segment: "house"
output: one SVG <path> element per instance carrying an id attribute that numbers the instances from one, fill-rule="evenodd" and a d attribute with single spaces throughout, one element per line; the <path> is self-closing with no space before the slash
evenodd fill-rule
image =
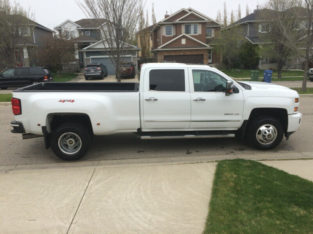
<path id="1" fill-rule="evenodd" d="M 261 48 L 272 44 L 267 34 L 271 32 L 272 28 L 271 23 L 268 16 L 275 14 L 283 14 L 280 12 L 268 9 L 258 9 L 254 11 L 254 12 L 239 20 L 229 27 L 233 30 L 240 30 L 243 34 L 244 38 L 250 43 L 258 46 Z M 263 55 L 260 59 L 259 64 L 259 69 L 264 69 L 273 68 L 277 66 L 277 64 L 275 60 L 269 57 Z M 304 21 L 306 13 L 305 9 L 300 7 L 299 7 L 289 9 L 289 11 L 296 11 L 297 15 L 299 15 L 299 21 L 301 25 L 298 27 L 306 26 Z M 302 62 L 298 59 L 292 59 L 285 64 L 285 68 L 302 68 Z M 300 19 L 303 18 L 303 21 Z"/>
<path id="2" fill-rule="evenodd" d="M 107 68 L 110 75 L 115 75 L 115 66 L 110 57 L 111 52 L 106 44 L 103 40 L 101 30 L 105 27 L 106 19 L 95 19 L 89 18 L 87 19 L 82 19 L 75 22 L 68 20 L 54 28 L 58 32 L 59 36 L 64 38 L 74 40 L 76 49 L 75 56 L 79 62 L 81 67 L 84 67 L 89 64 L 94 63 L 100 63 L 104 64 Z M 137 65 L 137 54 L 139 49 L 133 45 L 127 44 L 126 49 L 123 54 L 123 62 L 131 62 Z"/>
<path id="3" fill-rule="evenodd" d="M 152 50 L 158 62 L 178 62 L 192 64 L 214 64 L 219 62 L 219 57 L 214 47 L 214 38 L 220 33 L 221 27 L 218 23 L 211 19 L 207 16 L 191 8 L 186 9 L 182 9 L 171 15 L 165 15 L 165 18 L 154 26 L 151 34 L 153 43 Z"/>
<path id="4" fill-rule="evenodd" d="M 36 52 L 46 45 L 44 44 L 48 39 L 53 38 L 53 31 L 46 27 L 38 23 L 23 16 L 19 15 L 13 15 L 15 21 L 23 22 L 18 27 L 18 33 L 19 37 L 16 43 L 15 57 L 16 61 L 16 66 L 29 66 L 36 65 Z M 20 17 L 22 19 L 16 19 Z"/>

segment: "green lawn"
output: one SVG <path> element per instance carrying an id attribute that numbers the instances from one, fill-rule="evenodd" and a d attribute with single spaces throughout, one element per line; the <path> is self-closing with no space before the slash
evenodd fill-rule
<path id="1" fill-rule="evenodd" d="M 304 72 L 302 71 L 283 71 L 282 74 L 282 79 L 278 80 L 277 75 L 278 77 L 277 72 L 274 71 L 273 76 L 273 80 L 278 81 L 285 80 L 289 81 L 298 80 L 302 80 Z M 252 70 L 238 69 L 223 69 L 221 70 L 229 76 L 235 78 L 250 78 Z M 259 70 L 259 80 L 262 80 L 263 78 L 264 70 Z"/>
<path id="2" fill-rule="evenodd" d="M 237 160 L 231 161 L 223 161 L 218 164 L 215 178 L 209 215 L 207 221 L 204 233 L 313 233 L 313 183 L 308 181 L 253 161 Z"/>
<path id="3" fill-rule="evenodd" d="M 54 82 L 66 82 L 70 81 L 76 77 L 77 77 L 77 74 L 69 73 L 66 73 L 62 74 L 52 74 L 52 75 Z"/>
<path id="4" fill-rule="evenodd" d="M 0 94 L 0 102 L 10 102 L 11 100 L 12 95 L 10 94 Z"/>
<path id="5" fill-rule="evenodd" d="M 307 89 L 304 93 L 301 88 L 291 88 L 295 90 L 300 94 L 313 94 L 313 88 L 307 88 Z"/>

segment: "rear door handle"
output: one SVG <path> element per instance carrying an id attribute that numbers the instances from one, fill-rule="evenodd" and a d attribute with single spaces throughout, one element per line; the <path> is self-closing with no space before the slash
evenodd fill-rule
<path id="1" fill-rule="evenodd" d="M 145 101 L 150 102 L 154 102 L 158 101 L 158 99 L 153 97 L 152 97 L 145 99 Z"/>
<path id="2" fill-rule="evenodd" d="M 200 97 L 195 99 L 192 101 L 199 102 L 205 102 L 206 100 L 207 99 L 203 98 Z"/>

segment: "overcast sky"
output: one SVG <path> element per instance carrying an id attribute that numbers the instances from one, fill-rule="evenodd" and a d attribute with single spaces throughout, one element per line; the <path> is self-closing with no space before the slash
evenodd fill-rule
<path id="1" fill-rule="evenodd" d="M 83 0 L 15 0 L 23 7 L 31 12 L 35 21 L 43 25 L 52 29 L 63 22 L 68 19 L 74 21 L 87 17 L 77 4 Z M 151 11 L 152 5 L 154 2 L 156 16 L 158 21 L 162 19 L 167 11 L 169 13 L 173 13 L 182 8 L 187 8 L 191 7 L 199 11 L 215 20 L 219 9 L 222 13 L 223 11 L 224 0 L 145 0 L 145 7 L 149 12 L 149 20 L 151 24 Z M 268 0 L 225 0 L 229 15 L 232 9 L 237 16 L 238 8 L 239 3 L 242 9 L 242 16 L 245 16 L 246 6 L 248 5 L 251 13 L 258 5 L 263 6 Z"/>

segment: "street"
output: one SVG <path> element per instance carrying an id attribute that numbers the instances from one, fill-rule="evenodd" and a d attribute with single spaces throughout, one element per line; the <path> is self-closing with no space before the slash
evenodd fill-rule
<path id="1" fill-rule="evenodd" d="M 312 136 L 313 124 L 312 120 L 313 114 L 312 104 L 313 100 L 313 96 L 307 95 L 301 96 L 301 111 L 304 115 L 301 127 L 288 141 L 284 140 L 279 147 L 271 151 L 262 151 L 256 150 L 239 142 L 234 139 L 200 139 L 154 140 L 141 140 L 134 134 L 95 137 L 92 145 L 88 153 L 80 162 L 74 163 L 67 163 L 60 160 L 54 155 L 52 151 L 44 149 L 44 143 L 42 138 L 26 140 L 22 140 L 20 135 L 10 133 L 10 122 L 13 118 L 9 104 L 0 104 L 0 111 L 1 115 L 0 120 L 0 167 L 8 168 L 25 167 L 52 166 L 58 167 L 63 165 L 72 166 L 78 165 L 111 164 L 148 163 L 160 162 L 183 163 L 204 162 L 218 160 L 238 158 L 256 159 L 262 160 L 313 158 L 313 151 Z"/>

